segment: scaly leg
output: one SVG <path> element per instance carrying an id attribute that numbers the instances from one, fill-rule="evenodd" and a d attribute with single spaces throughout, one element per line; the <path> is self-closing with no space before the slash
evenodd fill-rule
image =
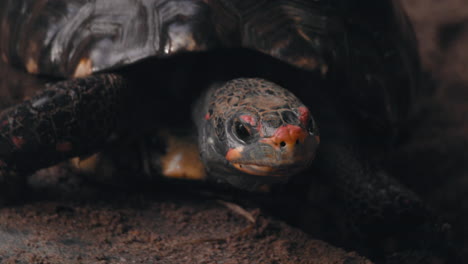
<path id="1" fill-rule="evenodd" d="M 333 200 L 337 202 L 335 212 L 343 225 L 342 233 L 349 233 L 348 242 L 357 248 L 361 247 L 382 250 L 379 254 L 387 255 L 391 252 L 395 252 L 392 257 L 401 261 L 397 263 L 411 263 L 417 259 L 425 260 L 434 257 L 450 258 L 454 256 L 449 237 L 450 225 L 443 222 L 441 218 L 413 192 L 391 177 L 381 168 L 373 162 L 371 158 L 351 147 L 347 146 L 330 144 L 323 146 L 317 161 L 321 173 L 333 187 Z M 365 241 L 359 247 L 357 241 Z"/>
<path id="2" fill-rule="evenodd" d="M 9 186 L 23 181 L 25 175 L 33 172 L 38 169 L 46 167 L 75 156 L 90 154 L 106 144 L 110 139 L 111 133 L 119 127 L 119 122 L 123 117 L 125 104 L 124 102 L 127 83 L 121 76 L 113 74 L 100 74 L 77 79 L 63 81 L 49 85 L 35 96 L 16 105 L 4 110 L 0 114 L 0 183 L 2 195 L 8 196 Z"/>

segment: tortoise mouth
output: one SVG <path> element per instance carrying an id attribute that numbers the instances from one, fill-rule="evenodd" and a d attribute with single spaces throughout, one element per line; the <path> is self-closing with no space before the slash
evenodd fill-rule
<path id="1" fill-rule="evenodd" d="M 316 153 L 319 141 L 317 136 L 308 135 L 298 140 L 300 144 L 296 143 L 296 139 L 291 142 L 279 142 L 273 138 L 262 139 L 254 143 L 244 145 L 229 149 L 225 157 L 229 164 L 238 171 L 251 175 L 259 176 L 288 177 L 298 173 L 311 165 Z"/>
<path id="2" fill-rule="evenodd" d="M 282 177 L 289 176 L 299 171 L 305 167 L 292 164 L 282 165 L 278 165 L 274 166 L 270 165 L 254 163 L 249 163 L 233 162 L 231 163 L 237 170 L 251 175 L 262 176 Z"/>

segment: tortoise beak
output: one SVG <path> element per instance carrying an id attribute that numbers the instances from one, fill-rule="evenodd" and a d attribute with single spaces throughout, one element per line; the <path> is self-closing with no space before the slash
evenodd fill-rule
<path id="1" fill-rule="evenodd" d="M 298 126 L 290 125 L 286 125 L 277 129 L 275 133 L 272 137 L 264 138 L 255 143 L 240 147 L 231 149 L 227 153 L 226 158 L 234 168 L 242 172 L 253 175 L 262 176 L 290 176 L 303 170 L 309 166 L 314 158 L 319 142 L 318 136 L 313 136 L 305 129 Z"/>

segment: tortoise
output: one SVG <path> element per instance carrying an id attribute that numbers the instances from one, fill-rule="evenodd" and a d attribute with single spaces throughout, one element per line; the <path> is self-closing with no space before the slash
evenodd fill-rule
<path id="1" fill-rule="evenodd" d="M 3 61 L 49 82 L 46 86 L 32 95 L 18 97 L 17 102 L 4 108 L 0 115 L 0 157 L 2 188 L 5 194 L 12 185 L 35 171 L 74 157 L 83 157 L 100 151 L 100 159 L 90 168 L 95 171 L 104 166 L 111 175 L 128 170 L 139 170 L 148 177 L 161 174 L 170 178 L 185 178 L 221 182 L 249 191 L 285 184 L 289 180 L 299 179 L 309 187 L 312 178 L 323 177 L 334 184 L 336 194 L 344 201 L 347 218 L 361 232 L 372 232 L 402 223 L 415 229 L 433 222 L 431 210 L 412 192 L 384 172 L 381 161 L 394 143 L 419 91 L 419 67 L 415 37 L 406 15 L 397 1 L 293 0 L 256 1 L 246 0 L 114 0 L 21 1 L 7 0 L 0 3 L 1 40 L 0 55 Z M 177 131 L 188 131 L 189 136 L 179 137 Z M 431 232 L 438 228 L 439 224 L 429 224 Z"/>

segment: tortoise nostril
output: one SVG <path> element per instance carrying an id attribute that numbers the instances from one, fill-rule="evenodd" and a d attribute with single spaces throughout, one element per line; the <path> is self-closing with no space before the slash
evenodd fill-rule
<path id="1" fill-rule="evenodd" d="M 286 146 L 286 144 L 283 140 L 282 142 L 281 140 L 280 145 L 282 147 Z"/>
<path id="2" fill-rule="evenodd" d="M 299 145 L 300 144 L 299 140 L 296 140 L 296 145 Z"/>

